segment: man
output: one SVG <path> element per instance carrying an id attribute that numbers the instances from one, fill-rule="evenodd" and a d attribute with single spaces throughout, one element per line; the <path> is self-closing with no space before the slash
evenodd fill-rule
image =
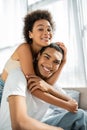
<path id="1" fill-rule="evenodd" d="M 36 71 L 37 75 L 44 79 L 44 80 L 42 80 L 36 76 L 30 76 L 29 82 L 30 86 L 30 88 L 29 86 L 30 92 L 27 88 L 27 82 L 25 77 L 20 68 L 18 68 L 10 72 L 6 81 L 5 86 L 5 87 L 2 99 L 0 115 L 0 129 L 7 130 L 12 130 L 10 129 L 17 130 L 61 130 L 63 129 L 58 127 L 61 126 L 66 130 L 71 130 L 72 128 L 78 130 L 85 130 L 87 129 L 87 125 L 85 120 L 85 116 L 86 116 L 82 110 L 77 110 L 78 108 L 76 101 L 75 101 L 69 97 L 61 94 L 54 90 L 52 86 L 46 84 L 45 80 L 51 76 L 57 71 L 61 63 L 63 56 L 62 51 L 58 51 L 61 49 L 55 49 L 58 47 L 53 47 L 56 45 L 49 45 L 49 46 L 43 49 L 42 53 L 39 53 L 36 64 Z M 44 116 L 49 106 L 48 102 L 49 103 L 53 103 L 51 104 L 62 107 L 72 112 L 77 113 L 75 114 L 67 112 L 62 114 L 61 116 L 57 115 L 53 117 L 48 119 L 44 119 Z M 33 93 L 39 89 L 37 96 Z M 40 122 L 44 122 L 48 124 L 50 124 L 48 125 Z M 49 125 L 52 125 L 57 126 L 55 127 Z M 47 88 L 44 87 L 48 86 L 47 87 Z"/>

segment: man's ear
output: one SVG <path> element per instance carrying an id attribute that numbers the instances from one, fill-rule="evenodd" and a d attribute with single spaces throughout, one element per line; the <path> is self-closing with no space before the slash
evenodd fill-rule
<path id="1" fill-rule="evenodd" d="M 36 59 L 38 60 L 41 54 L 39 53 L 41 52 L 39 52 Z"/>

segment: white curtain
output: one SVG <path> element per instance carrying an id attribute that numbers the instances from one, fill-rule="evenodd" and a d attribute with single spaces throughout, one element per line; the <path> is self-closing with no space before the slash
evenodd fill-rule
<path id="1" fill-rule="evenodd" d="M 66 76 L 65 80 L 67 81 L 66 86 L 71 84 L 71 86 L 75 86 L 79 87 L 81 86 L 85 87 L 86 85 L 86 80 L 85 65 L 84 54 L 83 43 L 81 33 L 81 28 L 79 19 L 81 16 L 81 14 L 79 12 L 79 6 L 76 0 L 68 0 L 67 5 L 68 3 L 68 17 L 69 33 L 69 41 L 67 47 L 68 45 L 68 57 L 66 71 Z"/>
<path id="2" fill-rule="evenodd" d="M 58 82 L 62 83 L 61 85 L 65 86 L 66 87 L 87 87 L 87 78 L 86 73 L 87 69 L 86 60 L 87 55 L 86 50 L 85 51 L 87 45 L 86 44 L 87 41 L 85 40 L 83 44 L 83 38 L 82 33 L 81 22 L 83 27 L 84 26 L 84 22 L 83 24 L 81 20 L 82 16 L 82 9 L 84 9 L 84 6 L 82 6 L 81 0 L 67 0 L 67 6 L 68 22 L 65 24 L 68 24 L 68 33 L 69 35 L 67 45 L 68 50 L 67 61 L 65 68 L 61 76 L 61 78 Z M 87 4 L 84 0 L 83 0 L 83 4 L 85 2 L 86 6 Z M 66 5 L 65 3 L 64 6 Z M 87 25 L 87 20 L 86 23 Z M 80 7 L 81 5 L 81 9 Z M 85 11 L 86 13 L 86 10 Z"/>
<path id="3" fill-rule="evenodd" d="M 23 23 L 23 19 L 25 15 L 27 12 L 27 0 L 0 0 L 0 48 L 3 48 L 8 46 L 12 46 L 16 44 L 19 44 L 23 39 L 22 33 Z"/>
<path id="4" fill-rule="evenodd" d="M 85 67 L 86 81 L 87 84 L 87 12 L 86 14 L 87 8 L 87 0 L 81 0 L 83 1 L 78 0 L 77 2 L 79 10 L 80 20 L 79 18 L 81 28 L 80 32 L 81 30 L 81 35 L 83 43 L 83 50 L 84 58 Z"/>

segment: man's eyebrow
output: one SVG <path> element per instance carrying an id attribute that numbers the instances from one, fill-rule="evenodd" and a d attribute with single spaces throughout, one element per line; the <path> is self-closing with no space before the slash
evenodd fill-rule
<path id="1" fill-rule="evenodd" d="M 50 55 L 44 52 L 43 54 L 48 55 L 46 56 L 52 57 Z"/>
<path id="2" fill-rule="evenodd" d="M 50 55 L 44 52 L 43 54 L 47 55 L 48 57 L 52 57 Z M 61 60 L 57 59 L 55 61 L 59 63 L 61 63 Z"/>

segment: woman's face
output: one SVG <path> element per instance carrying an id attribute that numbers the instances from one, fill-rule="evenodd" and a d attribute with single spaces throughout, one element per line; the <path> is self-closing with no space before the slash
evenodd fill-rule
<path id="1" fill-rule="evenodd" d="M 41 47 L 49 45 L 52 39 L 52 34 L 53 36 L 52 32 L 53 34 L 52 29 L 50 24 L 47 20 L 41 19 L 43 20 L 39 20 L 35 22 L 33 27 L 32 32 L 29 32 L 29 37 L 32 38 L 33 43 L 31 43 L 35 45 L 33 46 L 37 46 Z"/>
<path id="2" fill-rule="evenodd" d="M 38 74 L 43 78 L 48 78 L 54 74 L 58 69 L 62 59 L 62 54 L 60 52 L 53 48 L 47 47 L 49 48 L 44 49 L 46 50 L 40 55 L 39 53 L 37 60 L 38 60 L 38 68 L 37 66 L 38 70 Z"/>

